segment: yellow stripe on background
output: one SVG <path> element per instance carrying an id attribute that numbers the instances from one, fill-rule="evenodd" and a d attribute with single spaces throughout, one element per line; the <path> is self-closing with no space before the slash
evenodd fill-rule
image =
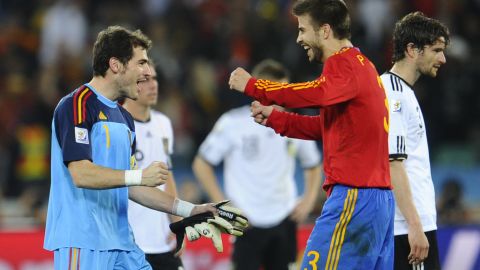
<path id="1" fill-rule="evenodd" d="M 344 207 L 340 217 L 340 219 L 337 223 L 335 227 L 331 241 L 329 250 L 326 263 L 325 269 L 329 269 L 330 263 L 332 256 L 332 252 L 334 249 L 334 244 L 336 240 L 339 229 L 345 218 L 346 213 L 349 206 L 351 202 L 351 193 L 348 189 L 347 194 L 347 195 L 344 202 Z"/>
<path id="2" fill-rule="evenodd" d="M 103 126 L 104 130 L 105 128 L 106 140 L 106 148 L 109 148 L 110 146 L 110 140 L 109 129 L 107 125 L 105 123 Z"/>
<path id="3" fill-rule="evenodd" d="M 72 253 L 71 265 L 71 269 L 69 270 L 79 270 L 77 269 L 78 253 L 78 249 L 76 248 L 72 248 L 73 254 Z"/>
<path id="4" fill-rule="evenodd" d="M 347 191 L 347 196 L 344 202 L 344 207 L 339 220 L 335 227 L 335 229 L 331 241 L 329 251 L 325 268 L 327 270 L 335 269 L 338 265 L 340 251 L 343 244 L 346 227 L 350 220 L 354 209 L 358 191 L 357 189 L 351 189 Z"/>
<path id="5" fill-rule="evenodd" d="M 347 225 L 348 225 L 352 217 L 353 213 L 355 209 L 356 202 L 358 195 L 358 189 L 353 189 L 352 191 L 353 197 L 353 201 L 351 205 L 350 210 L 347 214 L 347 217 L 346 222 L 341 233 L 341 236 L 339 245 L 337 249 L 337 253 L 335 257 L 334 258 L 333 265 L 333 269 L 336 270 L 338 266 L 339 263 L 340 253 L 344 242 Z"/>
<path id="6" fill-rule="evenodd" d="M 78 124 L 82 123 L 82 102 L 83 96 L 90 90 L 87 88 L 85 88 L 83 92 L 82 92 L 78 98 L 77 103 L 77 112 Z"/>

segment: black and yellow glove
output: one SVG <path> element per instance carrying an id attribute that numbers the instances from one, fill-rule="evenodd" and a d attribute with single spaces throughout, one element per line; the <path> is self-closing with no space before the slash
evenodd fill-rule
<path id="1" fill-rule="evenodd" d="M 221 236 L 221 232 L 233 232 L 229 234 L 238 233 L 229 222 L 222 218 L 214 215 L 210 212 L 207 212 L 184 218 L 183 220 L 169 224 L 171 231 L 176 234 L 177 246 L 174 253 L 176 254 L 182 247 L 184 238 L 186 233 L 188 242 L 198 240 L 202 236 L 212 239 L 213 244 L 218 252 L 223 252 L 223 244 Z M 243 231 L 239 234 L 243 236 Z"/>
<path id="2" fill-rule="evenodd" d="M 220 202 L 215 205 L 218 211 L 218 216 L 229 222 L 233 227 L 231 231 L 227 231 L 225 232 L 233 235 L 238 236 L 243 235 L 243 231 L 248 227 L 248 219 L 243 215 L 241 210 L 230 205 L 227 205 L 231 202 L 228 200 Z M 221 226 L 224 227 L 226 226 Z"/>

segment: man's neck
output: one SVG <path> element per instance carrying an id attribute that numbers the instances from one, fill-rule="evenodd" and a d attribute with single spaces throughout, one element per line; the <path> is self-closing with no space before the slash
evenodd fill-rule
<path id="1" fill-rule="evenodd" d="M 402 60 L 400 61 L 395 63 L 391 69 L 390 68 L 390 72 L 394 73 L 400 77 L 405 81 L 412 86 L 414 85 L 419 78 L 420 77 L 420 73 L 418 72 L 413 64 L 406 61 L 407 60 Z"/>
<path id="2" fill-rule="evenodd" d="M 150 118 L 151 109 L 150 106 L 143 106 L 132 100 L 126 100 L 123 106 L 133 117 L 133 118 L 142 122 L 147 122 Z"/>
<path id="3" fill-rule="evenodd" d="M 115 101 L 118 99 L 117 92 L 113 85 L 112 84 L 108 82 L 108 80 L 103 77 L 99 76 L 96 76 L 92 78 L 92 79 L 89 83 L 98 93 L 110 100 Z"/>
<path id="4" fill-rule="evenodd" d="M 327 44 L 327 47 L 325 51 L 325 60 L 336 53 L 344 48 L 353 47 L 353 45 L 350 40 L 346 39 L 339 40 L 333 39 L 335 40 L 332 40 L 330 45 L 328 46 Z"/>

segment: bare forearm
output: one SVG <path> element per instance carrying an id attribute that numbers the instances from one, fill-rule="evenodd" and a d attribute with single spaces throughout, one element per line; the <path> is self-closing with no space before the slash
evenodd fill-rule
<path id="1" fill-rule="evenodd" d="M 202 186 L 205 190 L 212 201 L 221 201 L 225 199 L 223 194 L 218 185 L 217 179 L 214 171 L 211 165 L 207 163 L 204 159 L 199 156 L 196 156 L 192 168 L 194 173 L 196 177 L 199 181 Z"/>
<path id="2" fill-rule="evenodd" d="M 74 161 L 69 163 L 68 168 L 74 182 L 77 187 L 95 189 L 104 189 L 115 188 L 125 186 L 125 170 L 115 170 L 97 165 L 88 160 L 82 160 L 80 161 Z"/>
<path id="3" fill-rule="evenodd" d="M 177 197 L 177 191 L 175 179 L 173 175 L 174 174 L 170 172 L 167 180 L 165 186 L 165 192 L 170 195 L 174 197 L 174 198 Z M 171 222 L 175 222 L 181 220 L 181 218 L 175 215 L 169 215 L 169 218 Z"/>
<path id="4" fill-rule="evenodd" d="M 408 224 L 411 226 L 416 226 L 421 225 L 421 221 L 413 201 L 413 198 L 408 178 L 408 176 L 404 167 L 403 162 L 399 161 L 391 161 L 390 164 L 391 177 L 395 199 L 396 203 Z"/>
<path id="5" fill-rule="evenodd" d="M 167 213 L 172 214 L 173 205 L 175 197 L 154 187 L 135 186 L 131 186 L 129 189 L 129 198 L 134 201 L 144 206 L 149 208 Z"/>

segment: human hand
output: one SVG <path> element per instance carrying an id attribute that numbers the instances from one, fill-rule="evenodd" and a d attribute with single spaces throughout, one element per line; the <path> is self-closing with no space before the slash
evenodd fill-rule
<path id="1" fill-rule="evenodd" d="M 149 166 L 142 171 L 142 179 L 141 184 L 145 186 L 155 187 L 160 185 L 165 184 L 165 183 L 169 176 L 169 172 L 168 167 L 164 162 L 152 162 Z"/>
<path id="2" fill-rule="evenodd" d="M 198 204 L 194 206 L 190 215 L 191 216 L 207 212 L 209 212 L 215 215 L 219 214 L 218 213 L 218 211 L 214 203 L 208 203 L 204 204 Z"/>
<path id="3" fill-rule="evenodd" d="M 313 200 L 303 197 L 297 202 L 297 203 L 292 212 L 290 215 L 290 219 L 296 222 L 296 223 L 300 223 L 304 222 L 312 210 L 315 202 Z"/>
<path id="4" fill-rule="evenodd" d="M 429 243 L 421 225 L 414 226 L 409 226 L 408 239 L 410 247 L 410 253 L 408 256 L 409 264 L 417 265 L 423 262 L 427 258 L 429 249 Z"/>
<path id="5" fill-rule="evenodd" d="M 230 223 L 232 226 L 231 230 L 227 230 L 226 233 L 234 235 L 239 236 L 243 235 L 243 230 L 247 228 L 249 224 L 248 225 L 248 220 L 242 213 L 241 209 L 229 205 L 230 201 L 228 200 L 224 200 L 214 205 L 218 211 L 218 215 Z M 222 226 L 223 228 L 227 228 L 227 226 Z"/>
<path id="6" fill-rule="evenodd" d="M 251 115 L 254 119 L 254 121 L 260 124 L 265 126 L 267 122 L 268 118 L 271 114 L 274 108 L 273 106 L 265 106 L 260 103 L 261 102 L 255 101 L 251 103 Z"/>
<path id="7" fill-rule="evenodd" d="M 236 90 L 242 93 L 244 92 L 247 84 L 249 80 L 252 76 L 246 71 L 242 68 L 236 68 L 231 74 L 229 79 L 229 83 L 230 89 Z"/>
<path id="8" fill-rule="evenodd" d="M 176 234 L 177 240 L 177 246 L 174 253 L 177 255 L 183 249 L 184 243 L 184 238 L 186 233 L 188 241 L 196 241 L 202 236 L 209 238 L 211 238 L 217 252 L 223 252 L 223 244 L 221 236 L 221 232 L 225 232 L 237 236 L 243 235 L 243 230 L 236 228 L 226 220 L 208 211 L 187 217 L 180 221 L 169 224 L 171 231 Z"/>
<path id="9" fill-rule="evenodd" d="M 169 226 L 171 230 L 176 236 L 177 246 L 174 252 L 174 256 L 179 256 L 184 247 L 184 243 L 185 233 L 187 236 L 187 241 L 196 241 L 202 236 L 213 239 L 212 241 L 218 252 L 223 252 L 223 245 L 221 237 L 221 233 L 219 229 L 214 225 L 209 223 L 208 221 L 216 217 L 210 212 L 204 212 L 199 214 L 198 214 L 187 217 L 182 220 L 172 223 Z"/>

